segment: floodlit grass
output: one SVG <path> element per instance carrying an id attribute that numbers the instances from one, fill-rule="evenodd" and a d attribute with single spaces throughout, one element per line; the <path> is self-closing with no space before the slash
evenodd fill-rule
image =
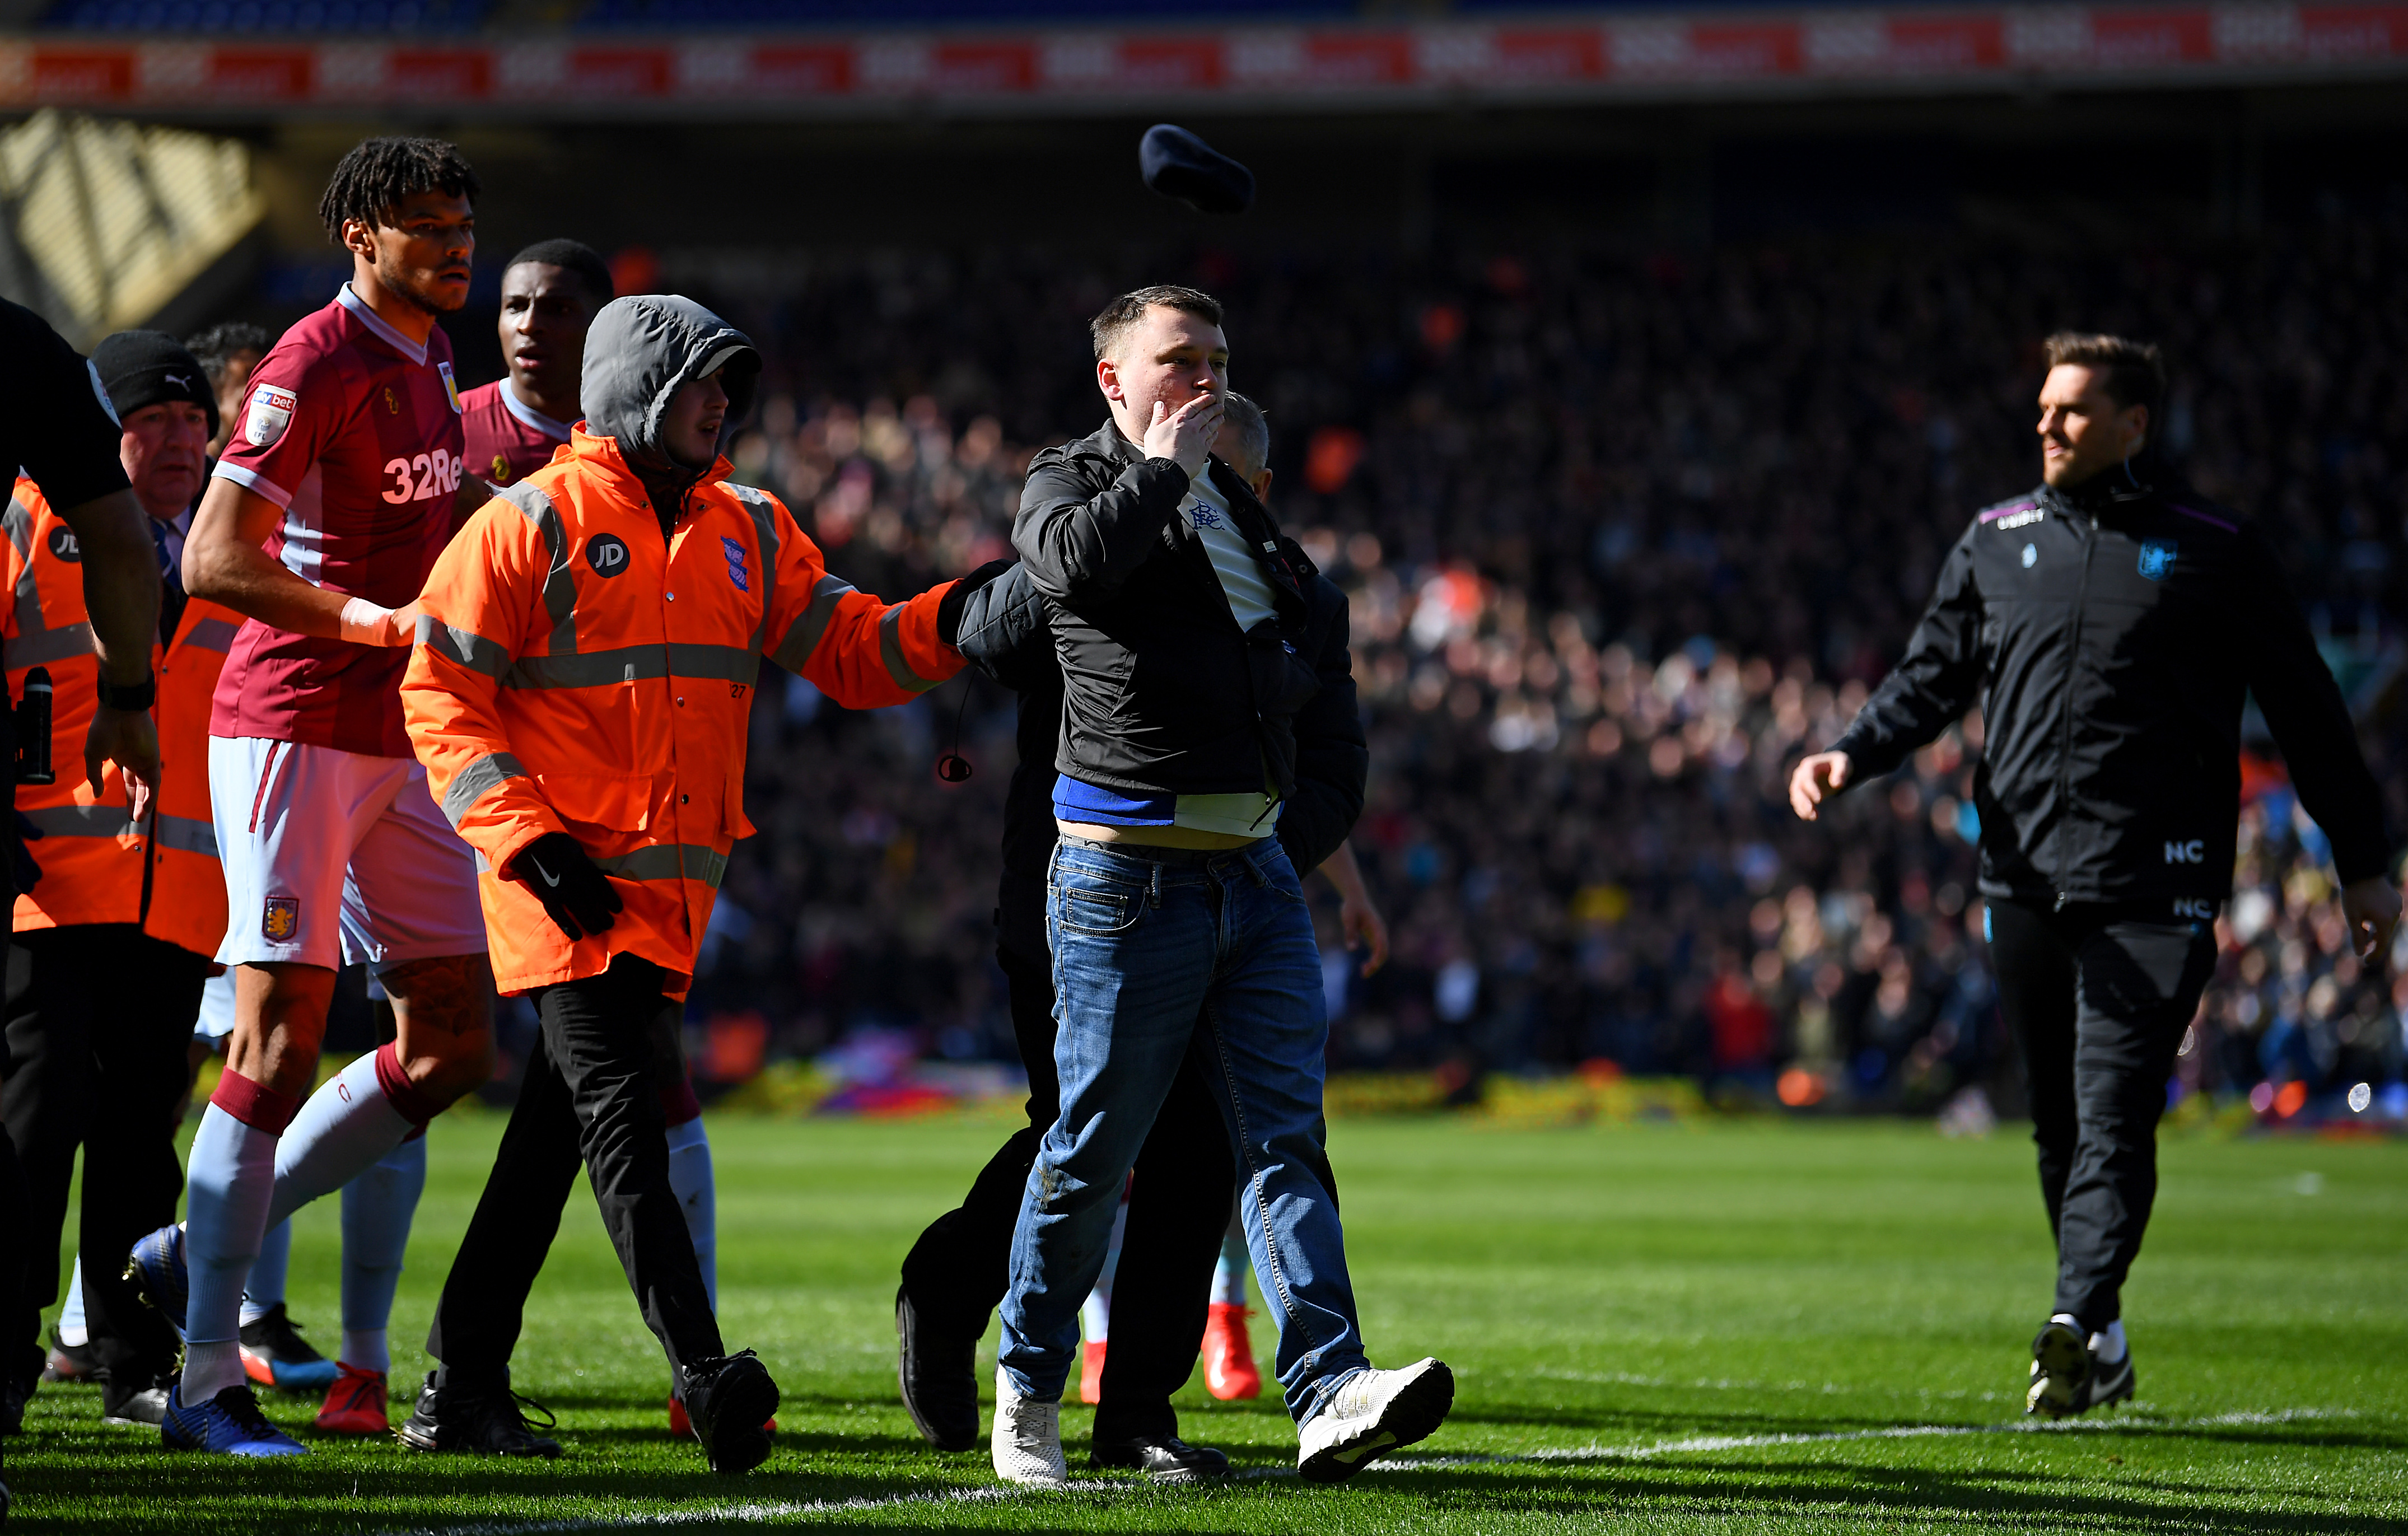
<path id="1" fill-rule="evenodd" d="M 1842 1125 L 1508 1132 L 1446 1120 L 1339 1123 L 1332 1133 L 1366 1333 L 1385 1364 L 1436 1352 L 1458 1371 L 1456 1414 L 1434 1440 L 1339 1488 L 1305 1486 L 1292 1476 L 1294 1433 L 1274 1404 L 1213 1404 L 1196 1381 L 1179 1400 L 1186 1436 L 1231 1450 L 1240 1479 L 1207 1492 L 1155 1491 L 1125 1475 L 1087 1474 L 1070 1495 L 1002 1493 L 980 1453 L 944 1457 L 921 1444 L 896 1400 L 891 1301 L 898 1258 L 921 1225 L 954 1199 L 1001 1133 L 993 1122 L 782 1122 L 724 1117 L 710 1126 L 719 1168 L 724 1318 L 731 1346 L 757 1346 L 784 1388 L 778 1454 L 751 1478 L 721 1481 L 663 1433 L 666 1371 L 581 1192 L 531 1308 L 517 1384 L 559 1412 L 567 1456 L 550 1465 L 412 1456 L 393 1443 L 312 1443 L 307 1460 L 251 1466 L 162 1452 L 151 1434 L 101 1428 L 93 1390 L 45 1387 L 6 1457 L 20 1531 L 515 1531 L 827 1524 L 882 1529 L 1551 1532 L 1566 1529 L 2408 1531 L 2408 1144 L 2169 1139 L 2156 1227 L 2126 1299 L 2142 1383 L 2139 1405 L 2071 1426 L 2031 1429 L 2020 1415 L 2025 1345 L 2045 1312 L 2053 1269 L 2026 1141 L 1949 1142 L 1920 1127 Z M 435 1127 L 431 1176 L 395 1319 L 398 1391 L 428 1367 L 416 1347 L 501 1122 L 452 1116 Z M 331 1353 L 337 1321 L 337 1213 L 330 1200 L 303 1215 L 293 1262 L 293 1311 Z M 285 1399 L 269 1412 L 302 1435 L 314 1404 Z M 1064 1414 L 1075 1469 L 1090 1415 L 1074 1405 Z"/>

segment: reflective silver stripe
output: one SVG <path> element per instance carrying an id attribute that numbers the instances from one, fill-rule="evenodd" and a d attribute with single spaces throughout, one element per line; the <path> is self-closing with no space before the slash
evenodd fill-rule
<path id="1" fill-rule="evenodd" d="M 752 487 L 727 483 L 726 488 L 735 495 L 753 519 L 762 569 L 759 593 L 761 617 L 752 639 L 751 650 L 756 654 L 762 652 L 773 606 L 781 546 L 775 517 L 775 505 L 766 493 Z"/>
<path id="2" fill-rule="evenodd" d="M 9 669 L 45 664 L 96 653 L 91 624 L 81 622 L 54 629 L 35 628 L 30 631 L 23 629 L 22 606 L 20 634 L 9 637 L 0 648 L 0 665 Z"/>
<path id="3" fill-rule="evenodd" d="M 236 624 L 220 618 L 206 618 L 195 622 L 185 641 L 188 647 L 220 653 L 227 653 L 240 627 Z"/>
<path id="4" fill-rule="evenodd" d="M 212 821 L 203 819 L 162 814 L 157 816 L 152 839 L 157 846 L 205 855 L 213 859 L 221 856 Z"/>
<path id="5" fill-rule="evenodd" d="M 815 587 L 812 599 L 778 646 L 771 659 L 790 672 L 800 673 L 809 662 L 836 614 L 841 599 L 855 590 L 848 583 L 832 575 L 824 575 Z"/>
<path id="6" fill-rule="evenodd" d="M 906 609 L 900 605 L 887 610 L 880 623 L 880 637 L 882 658 L 891 678 L 901 687 L 912 693 L 925 692 L 939 685 L 939 682 L 924 679 L 911 670 L 904 654 L 899 635 L 900 621 Z"/>
<path id="7" fill-rule="evenodd" d="M 35 516 L 29 508 L 13 494 L 5 511 L 0 513 L 0 527 L 5 527 L 7 538 L 22 556 L 30 557 L 31 543 L 30 534 Z"/>
<path id="8" fill-rule="evenodd" d="M 727 855 L 707 845 L 662 844 L 640 849 L 613 858 L 596 859 L 595 863 L 605 873 L 624 879 L 643 882 L 696 879 L 714 890 L 719 887 L 726 867 Z"/>
<path id="9" fill-rule="evenodd" d="M 99 805 L 69 805 L 24 811 L 22 814 L 46 837 L 114 837 L 130 830 L 133 825 L 124 807 Z"/>
<path id="10" fill-rule="evenodd" d="M 757 677 L 759 659 L 756 650 L 692 642 L 668 642 L 668 673 L 675 677 L 751 684 Z"/>
<path id="11" fill-rule="evenodd" d="M 499 497 L 516 506 L 543 535 L 551 558 L 542 596 L 553 625 L 549 649 L 555 657 L 577 652 L 575 615 L 576 591 L 568 562 L 567 540 L 562 518 L 553 503 L 543 492 L 523 481 L 499 490 Z"/>
<path id="12" fill-rule="evenodd" d="M 759 658 L 752 652 L 730 646 L 675 642 L 669 644 L 628 647 L 562 656 L 526 656 L 512 664 L 502 679 L 505 687 L 531 689 L 597 687 L 669 677 L 752 683 L 757 675 Z"/>
<path id="13" fill-rule="evenodd" d="M 509 670 L 512 658 L 501 643 L 441 622 L 430 615 L 422 615 L 417 622 L 417 642 L 449 660 L 497 680 Z"/>
<path id="14" fill-rule="evenodd" d="M 444 794 L 442 809 L 455 829 L 477 800 L 509 778 L 527 778 L 526 771 L 518 760 L 509 753 L 495 753 L 475 759 L 453 779 Z"/>

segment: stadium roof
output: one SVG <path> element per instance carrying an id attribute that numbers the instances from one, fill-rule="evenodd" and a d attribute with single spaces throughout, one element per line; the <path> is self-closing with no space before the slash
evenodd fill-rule
<path id="1" fill-rule="evenodd" d="M 452 117 L 893 115 L 932 109 L 957 116 L 1141 111 L 1197 115 L 1238 109 L 1397 109 L 1460 104 L 1779 95 L 2277 83 L 2400 74 L 2408 64 L 2408 5 L 2071 5 L 1919 8 L 1620 11 L 1404 24 L 1268 24 L 887 31 L 611 33 L 215 39 L 53 33 L 0 40 L 0 111 L 49 106 L 241 117 L 422 109 Z M 656 5 L 706 6 L 725 0 L 647 0 Z"/>

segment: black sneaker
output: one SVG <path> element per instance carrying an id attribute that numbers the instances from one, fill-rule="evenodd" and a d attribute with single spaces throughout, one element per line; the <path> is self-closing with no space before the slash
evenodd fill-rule
<path id="1" fill-rule="evenodd" d="M 748 1349 L 738 1354 L 701 1360 L 684 1371 L 680 1396 L 711 1470 L 724 1474 L 741 1474 L 760 1465 L 770 1454 L 771 1437 L 763 1426 L 773 1417 L 781 1401 L 777 1386 L 754 1351 Z"/>
<path id="2" fill-rule="evenodd" d="M 976 1339 L 963 1341 L 938 1333 L 899 1286 L 896 1301 L 896 1325 L 899 1344 L 898 1379 L 903 1404 L 919 1432 L 937 1449 L 953 1452 L 974 1449 L 980 1442 L 981 1416 L 976 1377 Z"/>
<path id="3" fill-rule="evenodd" d="M 103 1382 L 103 1424 L 156 1428 L 164 1424 L 172 1380 L 157 1382 L 140 1390 L 121 1394 L 113 1382 Z"/>
<path id="4" fill-rule="evenodd" d="M 527 1457 L 556 1458 L 563 1453 L 558 1441 L 533 1433 L 525 1409 L 543 1416 L 543 1429 L 556 1428 L 556 1418 L 541 1404 L 510 1391 L 506 1382 L 485 1390 L 438 1380 L 438 1372 L 429 1372 L 409 1417 L 395 1432 L 409 1449 L 429 1453 L 462 1452 Z"/>
<path id="5" fill-rule="evenodd" d="M 40 1380 L 47 1383 L 90 1383 L 97 1380 L 100 1370 L 97 1356 L 89 1342 L 72 1345 L 62 1342 L 54 1327 Z"/>
<path id="6" fill-rule="evenodd" d="M 1153 1482 L 1167 1485 L 1193 1484 L 1228 1476 L 1231 1467 L 1226 1454 L 1215 1448 L 1193 1446 L 1173 1435 L 1140 1435 L 1093 1443 L 1089 1466 L 1099 1469 L 1136 1469 L 1143 1471 Z"/>
<path id="7" fill-rule="evenodd" d="M 239 1346 L 247 1376 L 254 1382 L 280 1390 L 306 1395 L 322 1393 L 336 1383 L 339 1368 L 301 1338 L 298 1326 L 290 1319 L 282 1301 L 253 1321 L 240 1325 Z"/>
<path id="8" fill-rule="evenodd" d="M 2083 1409 L 2103 1407 L 2132 1400 L 2137 1381 L 2132 1354 L 2128 1342 L 2122 1359 L 2112 1363 L 2101 1360 L 2094 1348 L 2090 1352 L 2090 1371 Z"/>
<path id="9" fill-rule="evenodd" d="M 2052 1318 L 2035 1337 L 2027 1396 L 2027 1413 L 2056 1418 L 2080 1414 L 2090 1405 L 2092 1362 L 2086 1333 L 2079 1325 Z"/>

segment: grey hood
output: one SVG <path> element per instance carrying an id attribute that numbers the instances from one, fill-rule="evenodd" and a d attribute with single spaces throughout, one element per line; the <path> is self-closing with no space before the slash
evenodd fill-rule
<path id="1" fill-rule="evenodd" d="M 702 306 L 681 295 L 655 295 L 620 297 L 602 307 L 591 325 L 585 346 L 580 395 L 589 433 L 614 438 L 630 466 L 649 482 L 658 479 L 691 484 L 710 467 L 679 464 L 671 459 L 660 442 L 661 424 L 670 399 L 681 386 L 722 367 L 729 404 L 719 440 L 723 448 L 752 406 L 762 359 L 748 337 Z"/>

